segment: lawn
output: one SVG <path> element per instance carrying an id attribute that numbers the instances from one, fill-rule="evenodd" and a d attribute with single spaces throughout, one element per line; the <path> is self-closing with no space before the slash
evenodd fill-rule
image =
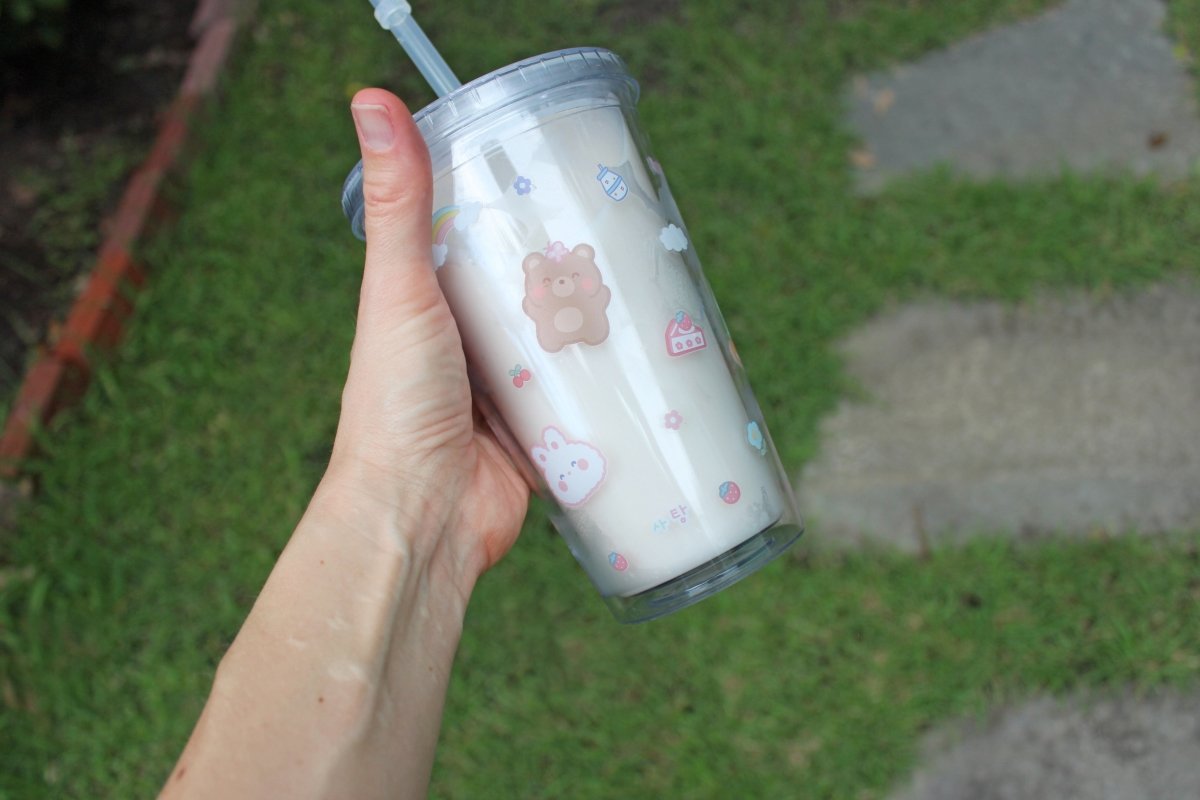
<path id="1" fill-rule="evenodd" d="M 213 672 L 324 469 L 348 358 L 362 254 L 337 207 L 341 179 L 357 157 L 347 100 L 363 84 L 391 86 L 419 107 L 431 98 L 363 1 L 263 0 L 177 196 L 184 213 L 144 254 L 156 270 L 120 359 L 101 372 L 83 406 L 56 425 L 35 471 L 41 492 L 0 554 L 0 798 L 146 796 L 160 785 L 200 710 Z M 995 538 L 916 559 L 882 551 L 842 554 L 804 545 L 752 579 L 680 615 L 639 627 L 615 625 L 537 507 L 513 553 L 482 582 L 473 600 L 448 702 L 432 792 L 444 797 L 881 797 L 912 768 L 922 732 L 951 715 L 978 713 L 1005 699 L 1084 686 L 1190 684 L 1200 669 L 1200 534 L 1185 531 L 1166 539 L 1110 538 L 1017 547 Z M 817 422 L 850 387 L 830 344 L 887 303 L 920 294 L 1017 299 L 1038 286 L 1079 286 L 1101 291 L 1198 269 L 1200 178 L 1166 188 L 1127 178 L 1070 177 L 1018 186 L 961 183 L 942 172 L 912 179 L 871 200 L 853 196 L 847 154 L 856 146 L 839 119 L 839 94 L 849 75 L 917 54 L 1045 4 L 1028 0 L 917 2 L 643 2 L 466 0 L 417 6 L 426 27 L 464 78 L 558 46 L 599 43 L 622 53 L 643 81 L 642 114 L 786 461 L 795 470 L 815 453 Z M 1171 21 L 1183 44 L 1200 53 L 1200 1 L 1174 2 Z"/>

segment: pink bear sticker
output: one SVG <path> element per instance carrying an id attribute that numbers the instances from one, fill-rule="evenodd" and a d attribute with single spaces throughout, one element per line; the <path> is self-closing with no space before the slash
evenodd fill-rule
<path id="1" fill-rule="evenodd" d="M 601 453 L 595 447 L 583 442 L 568 440 L 556 427 L 546 427 L 542 434 L 542 444 L 533 447 L 530 452 L 533 462 L 541 471 L 550 490 L 562 505 L 573 508 L 583 505 L 602 483 L 606 475 L 606 461 Z"/>

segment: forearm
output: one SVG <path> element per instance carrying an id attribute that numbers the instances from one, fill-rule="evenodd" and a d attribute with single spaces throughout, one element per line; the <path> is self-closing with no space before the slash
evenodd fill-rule
<path id="1" fill-rule="evenodd" d="M 350 494 L 328 479 L 321 487 L 276 566 L 239 635 L 220 665 L 209 702 L 163 794 L 169 797 L 417 797 L 424 793 L 432 764 L 446 688 L 474 575 L 452 553 L 440 527 L 448 524 L 449 515 L 418 498 L 402 509 Z"/>

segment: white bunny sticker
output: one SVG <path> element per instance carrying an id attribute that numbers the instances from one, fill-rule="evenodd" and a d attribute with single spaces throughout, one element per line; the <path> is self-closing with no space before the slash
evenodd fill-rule
<path id="1" fill-rule="evenodd" d="M 532 447 L 530 452 L 533 462 L 542 472 L 547 485 L 556 498 L 565 506 L 573 508 L 583 505 L 600 486 L 606 475 L 606 461 L 598 449 L 587 443 L 569 440 L 556 428 L 551 425 L 542 432 L 542 444 Z"/>

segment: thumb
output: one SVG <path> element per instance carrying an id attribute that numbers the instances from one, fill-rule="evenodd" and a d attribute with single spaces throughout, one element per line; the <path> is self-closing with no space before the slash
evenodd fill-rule
<path id="1" fill-rule="evenodd" d="M 390 309 L 392 313 L 421 310 L 443 302 L 433 269 L 431 251 L 432 178 L 428 150 L 406 107 L 395 95 L 380 89 L 364 89 L 354 96 L 351 108 L 361 148 L 363 167 L 364 227 L 366 238 L 366 258 L 360 311 L 369 314 L 374 310 Z"/>

